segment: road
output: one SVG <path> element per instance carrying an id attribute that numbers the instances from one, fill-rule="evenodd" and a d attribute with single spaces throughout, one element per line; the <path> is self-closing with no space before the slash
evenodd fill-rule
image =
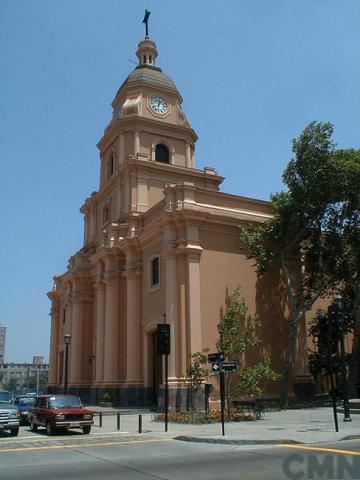
<path id="1" fill-rule="evenodd" d="M 16 438 L 4 437 L 0 438 L 0 480 L 74 480 L 152 480 L 191 480 L 195 479 L 214 480 L 265 480 L 323 478 L 360 479 L 360 440 L 349 441 L 319 446 L 290 445 L 286 446 L 241 446 L 198 443 L 190 443 L 150 436 L 122 434 L 95 434 L 86 436 L 76 433 L 68 435 L 20 437 Z"/>

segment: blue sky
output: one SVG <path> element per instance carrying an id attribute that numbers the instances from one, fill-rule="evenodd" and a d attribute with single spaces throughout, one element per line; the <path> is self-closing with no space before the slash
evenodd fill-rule
<path id="1" fill-rule="evenodd" d="M 281 173 L 291 157 L 291 142 L 311 120 L 330 121 L 335 125 L 334 139 L 340 147 L 360 147 L 360 0 L 354 0 L 162 0 L 0 0 L 0 173 L 1 177 L 0 322 L 8 326 L 5 361 L 31 361 L 34 354 L 48 356 L 50 321 L 47 293 L 52 287 L 52 275 L 65 271 L 68 258 L 83 245 L 83 223 L 79 208 L 90 193 L 98 188 L 98 153 L 96 144 L 111 116 L 111 102 L 119 86 L 134 67 L 136 45 L 144 36 L 142 21 L 145 8 L 150 9 L 150 36 L 157 44 L 159 54 L 157 65 L 173 78 L 184 99 L 183 108 L 199 136 L 196 149 L 197 167 L 212 166 L 226 178 L 222 191 L 264 199 L 282 188 Z"/>

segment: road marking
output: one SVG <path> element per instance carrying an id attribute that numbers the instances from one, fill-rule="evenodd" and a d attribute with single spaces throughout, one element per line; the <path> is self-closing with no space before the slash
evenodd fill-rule
<path id="1" fill-rule="evenodd" d="M 167 442 L 172 439 L 152 439 L 150 440 L 146 440 L 124 441 L 114 442 L 92 443 L 75 444 L 67 445 L 61 445 L 39 446 L 32 447 L 14 448 L 0 449 L 0 453 L 17 452 L 21 451 L 22 452 L 36 450 L 60 449 L 71 448 L 96 447 L 104 446 L 119 445 L 140 443 L 163 442 Z"/>
<path id="2" fill-rule="evenodd" d="M 17 443 L 15 444 L 23 443 L 39 441 L 39 442 L 44 441 L 52 441 L 57 440 L 55 441 L 70 440 L 75 440 L 83 437 L 76 435 L 72 435 L 64 436 L 66 435 L 58 436 L 49 436 L 36 435 L 32 436 L 24 437 L 19 437 L 2 441 L 0 437 L 0 447 L 5 444 L 12 444 Z M 87 436 L 87 438 L 95 439 L 100 438 L 114 438 L 115 435 L 130 435 L 134 436 L 136 435 L 135 431 L 132 435 L 130 432 L 124 432 L 117 431 L 109 434 L 95 434 Z"/>
<path id="3" fill-rule="evenodd" d="M 360 456 L 360 452 L 358 451 L 349 450 L 333 448 L 319 447 L 314 447 L 307 445 L 297 445 L 283 444 L 279 444 L 279 446 L 287 448 L 289 448 L 307 450 L 334 453 L 348 455 Z"/>

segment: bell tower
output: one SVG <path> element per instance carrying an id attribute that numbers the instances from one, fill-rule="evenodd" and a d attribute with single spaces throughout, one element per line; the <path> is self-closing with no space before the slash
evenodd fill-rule
<path id="1" fill-rule="evenodd" d="M 112 102 L 112 116 L 98 145 L 100 153 L 100 189 L 85 202 L 82 211 L 87 219 L 93 217 L 91 235 L 85 234 L 85 243 L 91 242 L 95 234 L 108 222 L 129 223 L 131 218 L 145 212 L 164 198 L 164 188 L 169 185 L 188 184 L 218 191 L 222 179 L 211 167 L 201 170 L 195 169 L 195 144 L 198 138 L 182 109 L 183 100 L 173 80 L 156 65 L 158 51 L 155 43 L 147 34 L 137 47 L 136 53 L 138 64 L 121 85 Z M 95 208 L 97 213 L 91 213 Z"/>

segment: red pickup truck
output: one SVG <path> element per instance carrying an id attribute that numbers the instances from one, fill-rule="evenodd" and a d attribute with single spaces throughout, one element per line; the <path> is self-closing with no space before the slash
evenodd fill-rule
<path id="1" fill-rule="evenodd" d="M 29 411 L 28 417 L 31 431 L 36 431 L 39 426 L 45 427 L 48 435 L 52 435 L 58 429 L 67 429 L 78 428 L 82 429 L 84 434 L 89 434 L 93 423 L 93 412 L 84 408 L 79 397 L 72 395 L 55 394 L 53 395 L 44 395 L 37 397 L 35 404 Z"/>

